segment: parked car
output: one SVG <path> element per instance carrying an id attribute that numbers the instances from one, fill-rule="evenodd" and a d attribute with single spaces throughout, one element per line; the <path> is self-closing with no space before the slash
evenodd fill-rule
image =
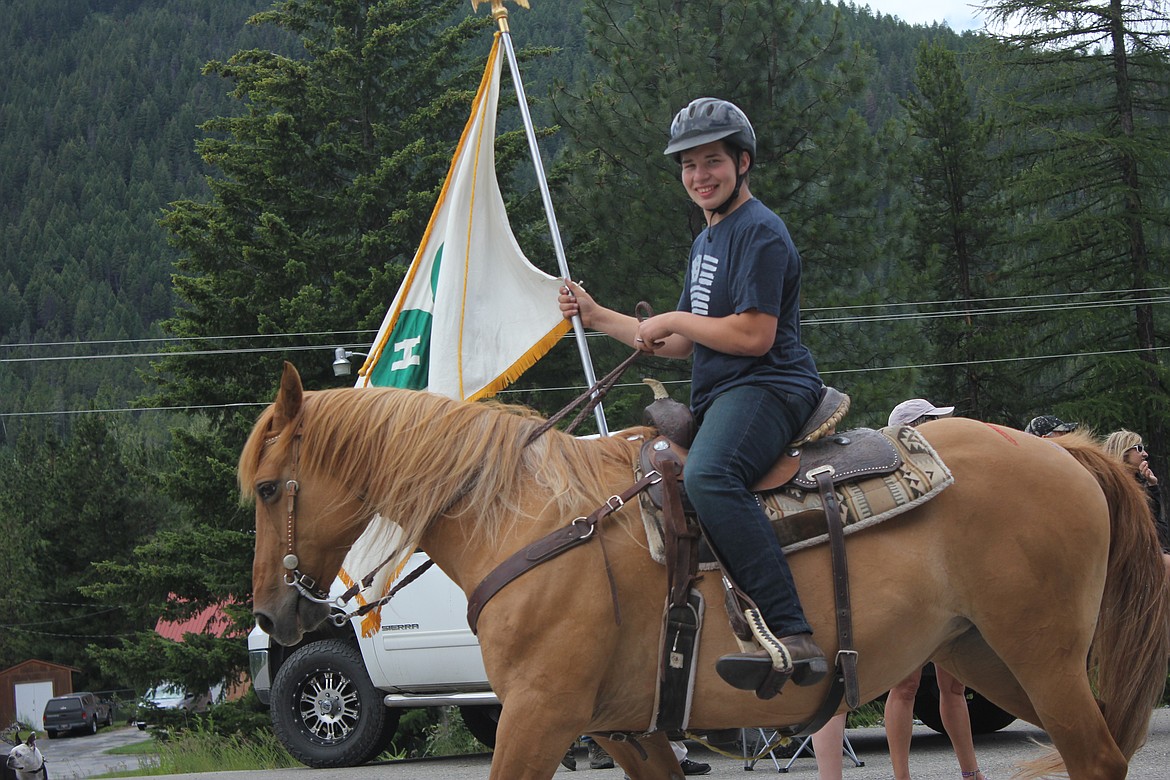
<path id="1" fill-rule="evenodd" d="M 933 664 L 928 664 L 924 668 L 914 705 L 914 715 L 931 729 L 941 734 L 946 734 L 939 708 L 940 694 Z M 1015 721 L 1016 717 L 997 707 L 974 690 L 968 688 L 965 695 L 972 730 L 974 734 L 992 733 L 1006 727 Z"/>
<path id="2" fill-rule="evenodd" d="M 158 720 L 157 715 L 160 710 L 194 713 L 206 712 L 213 700 L 214 695 L 211 689 L 197 692 L 189 692 L 179 685 L 172 683 L 165 683 L 149 690 L 139 701 L 136 716 L 136 724 L 139 730 L 144 730 L 150 725 Z"/>
<path id="3" fill-rule="evenodd" d="M 52 698 L 46 703 L 43 715 L 43 723 L 47 736 L 51 739 L 62 733 L 77 731 L 88 733 L 96 733 L 100 725 L 112 726 L 112 709 L 110 704 L 90 692 L 79 692 Z"/>

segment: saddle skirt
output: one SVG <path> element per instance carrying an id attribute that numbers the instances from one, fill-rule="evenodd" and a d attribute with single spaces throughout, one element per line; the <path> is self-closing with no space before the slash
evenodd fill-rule
<path id="1" fill-rule="evenodd" d="M 810 471 L 828 465 L 832 465 L 834 488 L 840 506 L 845 536 L 885 521 L 929 501 L 954 482 L 953 475 L 936 451 L 916 429 L 908 426 L 890 426 L 880 430 L 860 429 L 834 435 L 805 447 L 796 476 L 778 488 L 757 492 L 758 497 L 786 554 L 827 542 L 828 536 L 822 501 Z M 649 490 L 638 496 L 652 559 L 661 564 L 665 562 L 662 510 Z M 705 544 L 699 569 L 712 570 L 718 567 Z M 640 479 L 646 467 L 640 459 L 634 466 L 635 479 Z"/>

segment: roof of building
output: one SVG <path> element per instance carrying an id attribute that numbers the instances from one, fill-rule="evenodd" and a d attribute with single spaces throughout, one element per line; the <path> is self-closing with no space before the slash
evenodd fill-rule
<path id="1" fill-rule="evenodd" d="M 204 608 L 187 619 L 179 621 L 172 621 L 161 618 L 157 621 L 155 628 L 156 633 L 163 637 L 174 641 L 182 642 L 185 634 L 207 634 L 218 637 L 222 637 L 234 630 L 233 622 L 224 610 L 223 604 L 216 604 Z"/>

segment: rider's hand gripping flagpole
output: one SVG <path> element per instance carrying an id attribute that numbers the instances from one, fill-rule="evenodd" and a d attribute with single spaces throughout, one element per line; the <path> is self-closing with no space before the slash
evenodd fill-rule
<path id="1" fill-rule="evenodd" d="M 510 34 L 508 22 L 508 12 L 504 5 L 504 0 L 491 0 L 493 18 L 497 23 L 503 41 L 511 76 L 517 93 L 519 106 L 544 206 L 560 274 L 565 279 L 571 279 L 566 257 L 547 181 Z M 597 383 L 580 315 L 575 315 L 571 320 L 578 349 L 581 357 L 587 385 L 592 387 Z M 603 436 L 609 435 L 602 405 L 598 403 L 594 410 L 595 417 L 599 433 Z M 529 8 L 528 0 L 514 0 L 523 8 Z M 474 11 L 482 0 L 471 0 Z"/>

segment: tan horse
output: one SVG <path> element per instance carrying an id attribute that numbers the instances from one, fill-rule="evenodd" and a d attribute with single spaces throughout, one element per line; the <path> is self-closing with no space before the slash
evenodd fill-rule
<path id="1" fill-rule="evenodd" d="M 1030 778 L 1066 768 L 1072 780 L 1123 779 L 1129 758 L 1144 741 L 1151 712 L 1166 678 L 1170 641 L 1170 598 L 1145 500 L 1130 476 L 1086 439 L 1045 440 L 970 419 L 944 419 L 919 428 L 952 469 L 956 482 L 928 505 L 848 537 L 862 701 L 875 698 L 931 658 L 1002 708 L 1047 730 L 1054 747 L 1023 769 Z M 258 623 L 278 641 L 290 646 L 323 621 L 327 610 L 286 584 L 282 558 L 293 551 L 300 571 L 326 584 L 335 576 L 348 548 L 378 513 L 401 524 L 403 554 L 420 546 L 467 594 L 505 557 L 630 486 L 638 444 L 622 436 L 585 441 L 551 430 L 527 448 L 522 444 L 541 419 L 517 408 L 458 402 L 427 393 L 387 389 L 351 389 L 305 392 L 294 368 L 286 363 L 277 400 L 260 417 L 240 457 L 239 479 L 246 498 L 257 500 L 253 606 Z M 604 550 L 612 566 L 622 616 L 616 625 L 601 544 L 585 544 L 525 574 L 502 590 L 482 611 L 478 630 L 489 680 L 503 705 L 490 777 L 511 780 L 551 778 L 568 745 L 581 733 L 646 730 L 651 720 L 665 585 L 663 569 L 650 560 L 637 508 L 625 508 L 604 521 Z M 810 688 L 789 687 L 768 702 L 727 686 L 714 673 L 713 660 L 735 648 L 714 576 L 699 584 L 708 604 L 690 726 L 695 730 L 804 723 L 819 704 L 829 682 Z M 802 599 L 822 648 L 835 652 L 830 564 L 823 545 L 789 556 Z M 628 742 L 605 745 L 633 780 L 683 776 L 660 731 L 642 740 L 647 758 Z"/>

